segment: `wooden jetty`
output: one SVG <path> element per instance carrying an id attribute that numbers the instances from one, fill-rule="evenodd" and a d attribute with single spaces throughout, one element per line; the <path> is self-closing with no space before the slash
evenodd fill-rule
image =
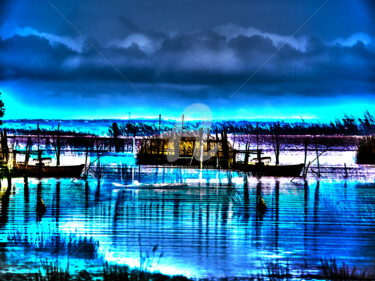
<path id="1" fill-rule="evenodd" d="M 232 148 L 230 144 L 226 139 L 224 134 L 224 138 L 220 139 L 209 138 L 203 142 L 196 137 L 182 137 L 178 139 L 177 151 L 172 141 L 164 138 L 154 138 L 144 139 L 137 155 L 137 163 L 144 165 L 170 165 L 191 168 L 196 167 L 200 165 L 201 168 L 206 167 L 214 167 L 224 169 L 231 169 L 245 172 L 249 172 L 255 176 L 295 177 L 299 176 L 304 168 L 304 164 L 288 165 L 269 165 L 271 157 L 262 157 L 262 149 L 250 150 L 251 149 L 240 150 L 236 150 Z M 179 153 L 174 162 L 168 162 L 168 155 L 173 155 Z M 240 154 L 244 160 L 239 162 L 237 159 Z M 252 159 L 250 157 L 251 153 L 258 156 Z M 217 150 L 213 149 L 217 144 Z"/>
<path id="2" fill-rule="evenodd" d="M 209 136 L 204 140 L 196 136 L 186 136 L 175 139 L 156 137 L 146 138 L 142 140 L 137 153 L 137 164 L 148 165 L 167 165 L 191 167 L 194 166 L 206 167 L 207 166 L 219 168 L 232 168 L 233 164 L 233 149 L 227 139 L 226 132 L 223 131 L 221 140 L 216 133 L 216 138 Z M 175 160 L 170 161 L 171 157 Z"/>

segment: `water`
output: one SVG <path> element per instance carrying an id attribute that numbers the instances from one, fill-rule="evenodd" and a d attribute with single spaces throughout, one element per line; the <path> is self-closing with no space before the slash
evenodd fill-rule
<path id="1" fill-rule="evenodd" d="M 339 264 L 344 263 L 375 273 L 375 166 L 355 164 L 355 140 L 344 137 L 342 142 L 334 142 L 320 158 L 320 178 L 311 171 L 306 180 L 300 179 L 266 177 L 259 179 L 241 173 L 211 170 L 177 169 L 165 167 L 137 167 L 131 153 L 111 153 L 101 158 L 102 176 L 99 178 L 97 161 L 87 180 L 79 179 L 12 179 L 10 190 L 6 179 L 1 180 L 0 247 L 1 270 L 20 272 L 39 271 L 41 260 L 58 261 L 63 267 L 68 265 L 72 272 L 83 269 L 93 272 L 101 272 L 103 261 L 158 271 L 167 274 L 181 274 L 191 277 L 242 277 L 263 272 L 268 263 L 276 262 L 282 265 L 290 264 L 292 272 L 296 274 L 307 264 L 309 273 L 318 273 L 321 258 L 336 258 Z M 31 242 L 36 244 L 42 232 L 46 239 L 59 233 L 60 237 L 91 237 L 100 243 L 97 257 L 85 256 L 85 251 L 67 254 L 57 254 L 39 251 L 21 244 L 7 242 L 7 237 L 16 231 L 27 231 Z M 295 164 L 304 162 L 303 142 L 293 142 L 295 136 L 283 140 L 280 158 L 281 164 Z M 65 121 L 61 126 L 74 130 L 87 131 L 96 129 L 98 134 L 107 130 L 107 121 L 87 122 L 81 120 L 77 123 Z M 84 163 L 85 155 L 65 153 L 60 161 L 63 165 Z M 156 184 L 186 182 L 188 187 L 163 188 L 137 187 L 138 183 Z M 261 136 L 260 148 L 268 155 L 274 156 L 269 137 Z M 268 207 L 264 217 L 256 211 L 256 203 L 262 195 Z M 46 213 L 40 217 L 36 211 L 38 194 L 42 197 L 47 207 Z M 307 161 L 312 161 L 316 156 L 314 143 L 310 143 Z M 25 125 L 36 127 L 36 121 L 28 121 L 23 125 L 16 121 L 11 126 L 18 129 Z M 46 128 L 57 127 L 57 121 L 46 121 L 40 125 Z M 237 136 L 235 147 L 244 147 L 246 136 L 242 140 Z M 328 147 L 321 142 L 318 146 L 320 153 Z M 317 161 L 310 165 L 318 173 Z M 252 148 L 256 148 L 252 136 Z M 90 163 L 97 155 L 91 155 Z M 345 163 L 348 168 L 346 173 L 344 169 Z"/>
<path id="2" fill-rule="evenodd" d="M 93 271 L 101 271 L 102 260 L 136 267 L 140 266 L 167 274 L 182 274 L 191 277 L 247 276 L 261 272 L 268 262 L 290 263 L 293 272 L 297 272 L 307 262 L 311 272 L 318 272 L 321 258 L 335 258 L 340 262 L 372 271 L 375 266 L 375 203 L 375 169 L 371 166 L 361 167 L 349 161 L 349 176 L 344 178 L 343 169 L 333 171 L 330 167 L 322 168 L 322 178 L 318 179 L 311 173 L 306 180 L 286 178 L 256 178 L 235 172 L 144 167 L 124 170 L 122 163 L 135 163 L 131 156 L 106 156 L 102 161 L 105 165 L 102 178 L 98 179 L 93 172 L 87 182 L 82 179 L 26 179 L 13 179 L 11 193 L 6 204 L 2 201 L 0 226 L 1 234 L 0 255 L 3 269 L 26 270 L 40 265 L 40 260 L 47 257 L 50 261 L 57 259 L 56 255 L 34 251 L 11 243 L 6 243 L 7 234 L 20 229 L 28 229 L 35 234 L 36 230 L 46 233 L 58 232 L 65 236 L 74 233 L 78 236 L 92 237 L 100 243 L 99 256 L 94 258 L 61 255 L 57 258 L 61 264 L 69 264 L 70 270 L 88 268 Z M 188 187 L 160 188 L 124 187 L 137 182 L 144 183 L 179 182 L 187 183 Z M 47 207 L 46 213 L 40 218 L 36 212 L 37 194 L 41 195 Z M 268 207 L 264 217 L 256 211 L 256 203 L 262 195 Z M 2 179 L 2 194 L 7 188 L 7 181 Z M 330 153 L 326 161 L 330 162 L 329 158 L 338 159 Z M 140 263 L 140 256 L 146 256 L 148 252 L 148 257 Z M 336 166 L 343 163 L 334 163 L 330 166 Z M 157 245 L 156 251 L 151 250 Z"/>

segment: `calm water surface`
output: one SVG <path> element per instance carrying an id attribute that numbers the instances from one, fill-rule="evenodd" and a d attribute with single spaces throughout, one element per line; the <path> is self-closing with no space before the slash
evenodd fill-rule
<path id="1" fill-rule="evenodd" d="M 312 173 L 306 179 L 276 178 L 255 178 L 241 173 L 211 170 L 185 170 L 162 167 L 157 168 L 147 167 L 124 169 L 124 163 L 134 163 L 134 158 L 126 156 L 108 156 L 102 159 L 103 173 L 101 179 L 93 172 L 86 181 L 82 179 L 12 179 L 9 200 L 1 200 L 0 237 L 0 251 L 1 269 L 29 270 L 46 258 L 51 261 L 57 259 L 63 265 L 68 263 L 71 270 L 87 268 L 100 271 L 103 260 L 135 267 L 140 265 L 140 255 L 149 255 L 142 267 L 168 274 L 182 274 L 193 277 L 228 276 L 246 276 L 260 272 L 268 262 L 290 263 L 295 273 L 307 262 L 312 272 L 316 272 L 321 258 L 333 258 L 371 271 L 375 266 L 375 169 L 371 166 L 360 166 L 353 164 L 354 153 L 349 151 L 329 154 L 321 159 L 323 176 L 319 179 Z M 31 241 L 37 240 L 38 232 L 46 237 L 58 232 L 62 235 L 75 235 L 93 238 L 100 243 L 99 254 L 96 258 L 83 258 L 76 255 L 56 255 L 38 252 L 7 241 L 7 235 L 16 231 L 29 231 Z M 178 182 L 187 183 L 186 187 L 165 188 L 137 187 L 138 183 L 153 183 Z M 41 217 L 36 214 L 37 195 L 41 195 L 47 207 L 46 213 Z M 263 216 L 256 211 L 256 203 L 262 195 L 269 209 Z M 296 157 L 304 158 L 300 153 L 292 157 L 293 151 L 281 156 L 284 162 L 295 162 Z M 349 167 L 348 178 L 344 177 L 342 158 Z M 7 179 L 3 179 L 1 193 L 5 194 L 8 187 Z"/>

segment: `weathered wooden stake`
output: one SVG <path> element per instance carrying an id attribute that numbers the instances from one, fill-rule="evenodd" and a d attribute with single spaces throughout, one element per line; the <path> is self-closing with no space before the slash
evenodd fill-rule
<path id="1" fill-rule="evenodd" d="M 316 156 L 318 168 L 318 175 L 320 178 L 321 173 L 320 175 L 320 166 L 319 157 L 318 148 L 317 144 L 316 135 L 314 135 L 314 139 L 315 145 L 316 155 L 318 156 Z"/>
<path id="2" fill-rule="evenodd" d="M 60 124 L 58 124 L 57 131 L 57 142 L 56 140 L 57 151 L 56 155 L 57 161 L 57 166 L 60 166 L 60 148 L 61 150 L 60 143 L 60 139 L 59 130 Z"/>
<path id="3" fill-rule="evenodd" d="M 38 146 L 37 147 L 38 152 L 40 148 L 39 131 L 39 122 L 37 122 L 37 144 Z"/>
<path id="4" fill-rule="evenodd" d="M 259 150 L 259 124 L 257 121 L 256 130 L 256 138 L 257 146 L 257 150 Z"/>
<path id="5" fill-rule="evenodd" d="M 159 137 L 161 134 L 161 114 L 159 114 Z"/>
<path id="6" fill-rule="evenodd" d="M 182 137 L 184 126 L 184 114 L 182 114 L 182 122 L 181 131 L 181 135 Z"/>
<path id="7" fill-rule="evenodd" d="M 349 177 L 348 176 L 347 166 L 345 162 L 344 164 L 345 172 L 345 178 Z"/>
<path id="8" fill-rule="evenodd" d="M 306 164 L 307 159 L 308 145 L 308 138 L 306 138 L 305 143 L 305 147 L 304 145 L 305 150 L 304 163 L 304 170 L 303 174 L 304 176 L 307 172 L 306 167 L 307 169 Z"/>

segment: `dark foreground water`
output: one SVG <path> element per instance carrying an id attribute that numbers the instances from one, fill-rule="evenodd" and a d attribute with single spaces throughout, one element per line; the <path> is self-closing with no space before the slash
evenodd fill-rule
<path id="1" fill-rule="evenodd" d="M 190 170 L 144 167 L 125 170 L 123 163 L 135 163 L 132 157 L 123 155 L 103 157 L 102 162 L 104 166 L 101 179 L 93 172 L 86 181 L 82 179 L 12 179 L 10 193 L 7 180 L 3 178 L 1 191 L 2 195 L 0 218 L 0 258 L 2 270 L 23 271 L 39 268 L 41 260 L 58 261 L 63 267 L 69 263 L 70 270 L 83 269 L 102 271 L 102 260 L 172 274 L 182 274 L 193 277 L 246 276 L 261 272 L 269 262 L 290 263 L 295 274 L 307 263 L 312 273 L 317 271 L 321 258 L 335 258 L 341 262 L 374 272 L 375 264 L 375 169 L 371 166 L 359 166 L 348 162 L 349 170 L 347 179 L 343 169 L 322 168 L 323 176 L 319 179 L 311 172 L 306 180 L 286 178 L 257 178 L 234 172 L 210 170 Z M 79 253 L 60 254 L 38 251 L 22 244 L 8 242 L 7 236 L 16 231 L 26 232 L 30 244 L 37 244 L 59 233 L 63 237 L 91 237 L 100 243 L 97 257 L 89 257 Z M 164 188 L 136 186 L 140 183 L 154 183 L 179 182 L 187 183 L 186 187 Z M 256 211 L 256 203 L 261 195 L 269 208 L 263 216 Z M 42 197 L 47 207 L 46 213 L 40 217 L 36 211 L 38 194 Z M 337 154 L 327 155 L 333 159 L 337 159 Z"/>

